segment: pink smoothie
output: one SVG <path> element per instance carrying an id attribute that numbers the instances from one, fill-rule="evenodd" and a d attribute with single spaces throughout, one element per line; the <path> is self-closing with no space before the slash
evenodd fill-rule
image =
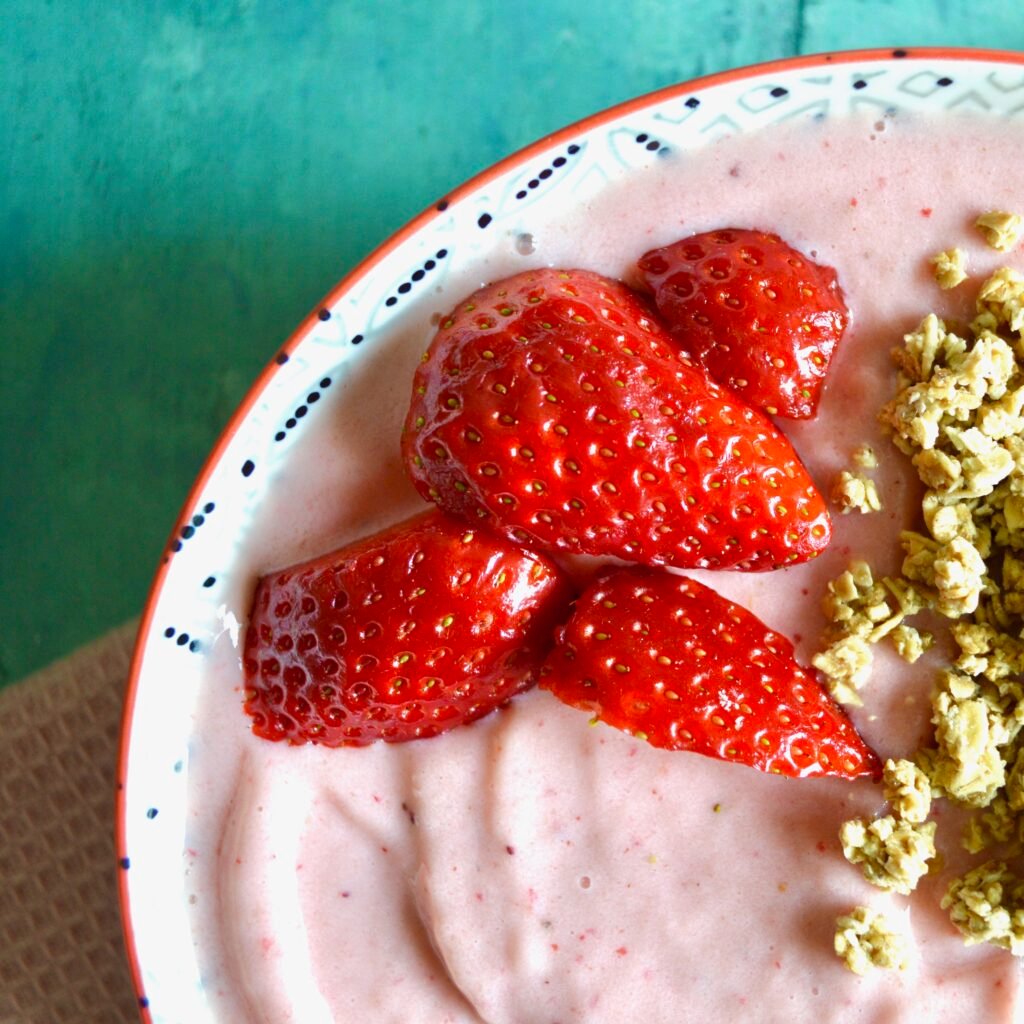
<path id="1" fill-rule="evenodd" d="M 937 904 L 953 871 L 964 866 L 957 814 L 941 802 L 936 813 L 945 867 L 908 899 L 876 891 L 841 855 L 837 834 L 841 821 L 883 809 L 881 790 L 871 782 L 789 781 L 689 754 L 658 751 L 533 691 L 484 721 L 425 742 L 358 749 L 291 748 L 254 739 L 242 712 L 239 632 L 257 575 L 335 546 L 422 507 L 400 470 L 398 438 L 414 366 L 432 331 L 427 320 L 380 344 L 295 442 L 294 455 L 245 538 L 196 719 L 190 756 L 191 818 L 186 857 L 197 948 L 211 1000 L 225 1022 L 397 1024 L 623 1024 L 627 1022 L 1000 1022 L 1014 1019 L 1024 1001 L 1018 960 L 992 946 L 966 947 Z M 674 156 L 534 234 L 532 250 L 510 235 L 473 274 L 447 283 L 434 312 L 442 313 L 478 284 L 532 265 L 580 266 L 626 278 L 643 251 L 700 229 L 747 225 L 773 231 L 837 269 L 854 317 L 814 422 L 782 424 L 822 489 L 866 441 L 883 457 L 876 478 L 885 510 L 875 516 L 835 515 L 835 542 L 817 562 L 769 574 L 699 574 L 701 578 L 792 638 L 807 663 L 825 625 L 818 606 L 826 583 L 859 556 L 883 573 L 899 567 L 898 531 L 915 519 L 917 489 L 911 468 L 875 427 L 875 412 L 894 392 L 888 351 L 928 312 L 964 314 L 974 288 L 939 292 L 926 257 L 955 244 L 967 250 L 972 277 L 1024 260 L 988 250 L 970 224 L 983 209 L 1024 210 L 1023 129 L 975 115 L 974 120 L 851 119 L 787 126 L 718 142 L 697 154 Z M 941 649 L 911 667 L 881 647 L 855 723 L 883 756 L 907 756 L 928 737 L 929 693 Z M 835 917 L 864 902 L 882 910 L 912 938 L 908 969 L 852 975 L 831 951 Z"/>

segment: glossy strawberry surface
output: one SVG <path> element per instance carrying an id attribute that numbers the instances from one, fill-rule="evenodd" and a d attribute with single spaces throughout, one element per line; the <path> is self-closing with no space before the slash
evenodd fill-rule
<path id="1" fill-rule="evenodd" d="M 850 778 L 880 774 L 880 760 L 861 738 L 846 715 L 812 675 L 797 663 L 790 640 L 769 628 L 752 613 L 692 579 L 673 573 L 622 568 L 595 582 L 581 596 L 542 671 L 541 685 L 569 704 L 661 748 L 695 752 L 778 774 L 796 777 L 835 775 Z"/>
<path id="2" fill-rule="evenodd" d="M 716 379 L 750 403 L 774 415 L 804 419 L 814 415 L 834 351 L 848 324 L 849 314 L 834 270 L 811 260 L 774 234 L 746 229 L 729 228 L 694 235 L 645 254 L 637 264 L 644 280 L 653 293 L 659 311 L 680 345 Z"/>
<path id="3" fill-rule="evenodd" d="M 757 570 L 778 568 L 816 556 L 829 542 L 831 526 L 825 504 L 789 442 L 767 418 L 709 379 L 678 348 L 641 297 L 622 284 L 590 272 L 541 269 L 524 273 L 484 288 L 464 300 L 443 321 L 417 372 L 401 445 L 408 472 L 422 495 L 471 522 L 487 523 L 510 538 L 542 550 L 613 556 L 644 564 Z"/>
<path id="4" fill-rule="evenodd" d="M 396 742 L 430 736 L 485 715 L 534 683 L 537 669 L 551 645 L 553 628 L 566 614 L 572 593 L 562 573 L 549 561 L 480 529 L 431 511 L 343 549 L 260 579 L 244 644 L 245 706 L 256 734 L 266 739 L 334 746 L 367 744 L 377 740 Z"/>

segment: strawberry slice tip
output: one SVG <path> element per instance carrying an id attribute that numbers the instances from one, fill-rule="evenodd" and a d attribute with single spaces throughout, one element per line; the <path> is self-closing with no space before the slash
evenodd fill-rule
<path id="1" fill-rule="evenodd" d="M 695 752 L 785 776 L 880 777 L 881 762 L 819 682 L 796 662 L 791 641 L 764 625 L 754 614 L 692 579 L 672 573 L 620 568 L 597 581 L 581 595 L 542 670 L 540 685 L 568 704 L 664 749 Z"/>
<path id="2" fill-rule="evenodd" d="M 712 377 L 741 396 L 745 401 L 774 415 L 796 418 L 814 417 L 824 381 L 836 347 L 850 318 L 834 269 L 811 260 L 775 234 L 748 229 L 728 228 L 696 234 L 645 254 L 637 265 L 675 339 Z"/>
<path id="3" fill-rule="evenodd" d="M 263 577 L 257 585 L 242 656 L 246 682 L 245 711 L 251 716 L 253 733 L 265 739 L 336 746 L 362 746 L 378 740 L 398 742 L 431 736 L 486 715 L 532 685 L 550 645 L 554 626 L 566 616 L 572 592 L 565 576 L 551 561 L 433 510 L 335 552 Z"/>

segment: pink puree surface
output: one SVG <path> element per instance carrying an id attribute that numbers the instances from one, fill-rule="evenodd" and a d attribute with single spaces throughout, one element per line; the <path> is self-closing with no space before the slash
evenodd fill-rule
<path id="1" fill-rule="evenodd" d="M 281 747 L 253 738 L 243 717 L 237 630 L 226 629 L 216 645 L 191 748 L 192 820 L 186 856 L 197 948 L 211 999 L 226 1021 L 542 1024 L 649 1022 L 1010 1021 L 1023 1003 L 1019 962 L 992 946 L 966 948 L 937 904 L 952 871 L 968 863 L 958 848 L 959 816 L 941 802 L 937 813 L 946 867 L 907 899 L 872 888 L 841 856 L 836 830 L 845 818 L 882 811 L 881 789 L 869 782 L 784 780 L 693 755 L 659 751 L 562 706 L 550 694 L 531 691 L 506 711 L 443 737 L 402 746 L 343 750 Z M 883 573 L 899 567 L 898 530 L 913 521 L 917 493 L 908 466 L 875 427 L 875 412 L 893 392 L 888 352 L 925 312 L 965 313 L 973 286 L 942 294 L 928 275 L 927 256 L 955 244 L 966 249 L 976 278 L 1010 260 L 986 249 L 970 223 L 983 208 L 1024 209 L 1020 129 L 976 116 L 974 121 L 845 120 L 787 127 L 720 142 L 697 155 L 674 157 L 535 234 L 533 254 L 520 256 L 511 236 L 470 276 L 450 281 L 436 299 L 440 314 L 476 285 L 530 265 L 579 265 L 621 277 L 644 250 L 708 227 L 750 225 L 774 231 L 837 268 L 854 316 L 816 421 L 784 427 L 822 488 L 866 441 L 883 457 L 876 477 L 886 510 L 875 516 L 836 516 L 835 542 L 817 562 L 768 575 L 700 574 L 702 578 L 793 638 L 806 662 L 824 625 L 818 605 L 826 583 L 859 556 Z M 432 330 L 423 322 L 381 345 L 304 435 L 244 542 L 224 620 L 243 622 L 255 576 L 368 532 L 420 507 L 399 466 L 398 437 L 413 367 Z M 883 648 L 855 722 L 883 756 L 907 755 L 928 736 L 928 694 L 941 651 L 910 667 Z M 904 972 L 849 973 L 831 951 L 834 918 L 860 902 L 879 907 L 912 936 L 912 962 Z"/>

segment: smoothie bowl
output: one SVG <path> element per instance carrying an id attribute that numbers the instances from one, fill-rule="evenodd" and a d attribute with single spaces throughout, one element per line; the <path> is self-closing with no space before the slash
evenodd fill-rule
<path id="1" fill-rule="evenodd" d="M 626 104 L 540 141 L 443 198 L 348 276 L 286 342 L 256 383 L 205 466 L 170 541 L 143 620 L 126 703 L 118 799 L 118 849 L 126 936 L 144 1019 L 159 1022 L 497 1022 L 1015 1020 L 1024 1012 L 1018 952 L 1024 951 L 1024 899 L 1011 874 L 1019 844 L 1016 745 L 1019 614 L 1014 472 L 1020 388 L 1014 345 L 1022 325 L 1014 213 L 1024 213 L 1024 57 L 980 52 L 888 51 L 805 58 L 702 79 Z M 884 787 L 870 777 L 784 778 L 723 759 L 655 747 L 642 729 L 613 729 L 535 687 L 475 722 L 415 742 L 333 747 L 258 737 L 244 653 L 259 578 L 349 544 L 428 508 L 403 466 L 403 430 L 424 348 L 477 288 L 529 270 L 578 268 L 644 288 L 643 254 L 698 233 L 749 228 L 778 235 L 811 261 L 835 269 L 849 315 L 813 416 L 776 421 L 831 508 L 831 539 L 816 555 L 767 572 L 687 571 L 791 641 L 802 666 L 815 664 L 863 738 L 888 765 Z M 915 405 L 945 389 L 940 411 Z"/>

